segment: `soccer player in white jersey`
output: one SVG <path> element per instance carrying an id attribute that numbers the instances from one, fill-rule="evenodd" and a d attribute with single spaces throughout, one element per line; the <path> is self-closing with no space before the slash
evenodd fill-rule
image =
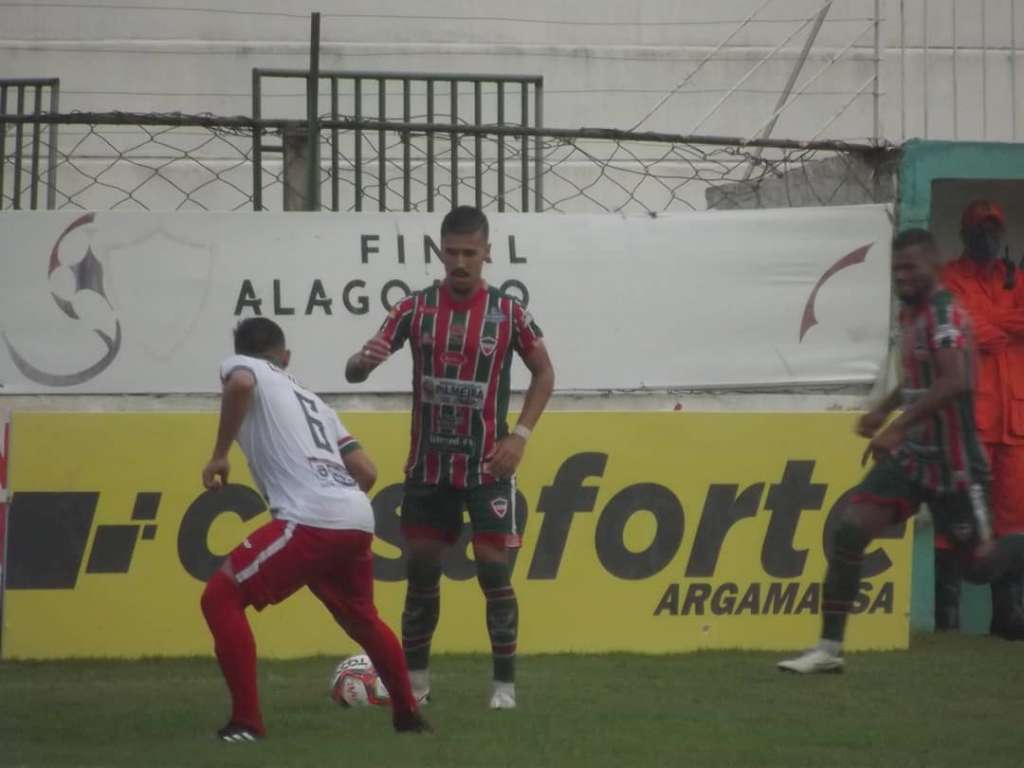
<path id="1" fill-rule="evenodd" d="M 307 390 L 285 372 L 290 356 L 282 330 L 271 320 L 259 317 L 244 320 L 234 329 L 234 354 L 220 366 L 223 385 L 219 428 L 213 453 L 201 475 L 206 488 L 216 490 L 227 482 L 230 470 L 228 451 L 237 438 L 256 484 L 268 503 L 273 519 L 250 535 L 231 552 L 207 584 L 201 599 L 202 610 L 214 638 L 215 652 L 232 697 L 232 717 L 217 737 L 232 743 L 256 741 L 265 735 L 257 688 L 255 642 L 244 610 L 250 605 L 259 610 L 282 601 L 306 585 L 321 600 L 341 626 L 368 653 L 391 696 L 394 728 L 401 732 L 421 732 L 430 729 L 420 716 L 411 689 L 402 649 L 394 633 L 381 620 L 374 605 L 371 544 L 374 530 L 373 510 L 366 493 L 376 480 L 376 467 L 322 399 Z"/>

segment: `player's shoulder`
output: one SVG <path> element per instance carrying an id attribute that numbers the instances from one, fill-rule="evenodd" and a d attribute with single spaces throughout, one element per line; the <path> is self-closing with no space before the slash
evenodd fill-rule
<path id="1" fill-rule="evenodd" d="M 220 375 L 221 381 L 225 381 L 235 372 L 239 370 L 244 370 L 249 372 L 258 380 L 267 373 L 269 363 L 263 359 L 240 354 L 232 354 L 224 359 L 220 366 Z"/>
<path id="2" fill-rule="evenodd" d="M 487 285 L 488 303 L 491 307 L 502 307 L 507 308 L 507 311 L 518 313 L 525 312 L 525 305 L 520 299 L 501 290 L 501 288 L 493 285 Z"/>
<path id="3" fill-rule="evenodd" d="M 394 318 L 411 313 L 419 306 L 426 305 L 436 301 L 438 287 L 436 283 L 424 288 L 412 291 L 394 304 L 389 311 L 389 317 Z"/>

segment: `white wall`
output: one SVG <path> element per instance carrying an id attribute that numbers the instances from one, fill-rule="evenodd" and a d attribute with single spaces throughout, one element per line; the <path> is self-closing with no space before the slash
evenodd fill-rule
<path id="1" fill-rule="evenodd" d="M 751 134 L 767 121 L 810 27 L 800 25 L 815 15 L 823 0 L 723 0 L 712 2 L 641 0 L 626 5 L 608 0 L 581 2 L 440 0 L 428 4 L 406 0 L 365 0 L 279 3 L 268 0 L 209 2 L 207 11 L 180 10 L 157 0 L 130 0 L 114 9 L 91 0 L 0 8 L 0 77 L 52 76 L 62 79 L 62 110 L 182 111 L 188 113 L 249 114 L 252 67 L 305 67 L 308 61 L 309 11 L 323 12 L 321 68 L 340 69 L 538 74 L 545 76 L 545 122 L 550 126 L 631 127 L 679 82 L 693 75 L 686 86 L 642 126 L 653 130 L 742 136 Z M 1014 105 L 1017 139 L 1024 131 L 1024 0 L 986 0 L 956 3 L 948 0 L 883 0 L 881 124 L 885 139 L 927 134 L 934 138 L 1012 139 Z M 823 129 L 826 138 L 863 139 L 873 134 L 872 94 L 874 0 L 836 0 L 797 86 L 822 73 L 781 117 L 774 135 L 807 139 Z M 297 83 L 269 98 L 270 114 L 303 117 L 302 85 Z M 796 30 L 800 32 L 698 128 L 701 118 L 764 57 Z M 764 3 L 763 9 L 735 36 L 739 23 Z M 953 111 L 954 59 L 957 107 Z M 905 58 L 899 54 L 901 38 L 907 45 Z"/>

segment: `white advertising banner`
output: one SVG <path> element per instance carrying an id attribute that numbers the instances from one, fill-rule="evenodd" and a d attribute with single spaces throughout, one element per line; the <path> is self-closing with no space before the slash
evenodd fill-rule
<path id="1" fill-rule="evenodd" d="M 283 326 L 293 353 L 292 371 L 308 386 L 320 392 L 408 391 L 411 367 L 408 354 L 397 355 L 362 385 L 348 385 L 342 376 L 346 358 L 377 330 L 393 302 L 444 275 L 438 255 L 440 214 L 9 212 L 0 216 L 0 393 L 194 393 L 218 390 L 217 364 L 231 352 L 231 328 L 243 317 L 261 313 Z M 485 267 L 485 278 L 525 301 L 545 334 L 561 390 L 624 390 L 872 381 L 887 347 L 891 222 L 885 205 L 679 214 L 659 216 L 496 214 L 491 216 L 492 263 Z M 523 388 L 528 373 L 518 365 L 512 383 Z"/>

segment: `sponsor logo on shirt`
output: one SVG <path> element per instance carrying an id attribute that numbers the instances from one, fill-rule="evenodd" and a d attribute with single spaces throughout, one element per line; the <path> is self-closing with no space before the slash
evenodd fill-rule
<path id="1" fill-rule="evenodd" d="M 463 354 L 455 352 L 447 352 L 441 355 L 441 360 L 444 364 L 460 366 L 465 363 L 466 359 Z"/>
<path id="2" fill-rule="evenodd" d="M 497 345 L 497 340 L 492 337 L 484 337 L 480 339 L 479 348 L 484 355 L 490 357 L 494 352 Z"/>
<path id="3" fill-rule="evenodd" d="M 498 307 L 493 309 L 489 310 L 485 316 L 485 322 L 500 324 L 506 321 L 506 315 Z"/>
<path id="4" fill-rule="evenodd" d="M 450 453 L 473 454 L 475 446 L 471 437 L 433 432 L 427 435 L 427 443 L 430 448 L 441 452 Z"/>
<path id="5" fill-rule="evenodd" d="M 485 383 L 423 376 L 421 386 L 421 397 L 424 402 L 441 405 L 460 406 L 478 409 L 483 407 L 486 392 Z"/>

